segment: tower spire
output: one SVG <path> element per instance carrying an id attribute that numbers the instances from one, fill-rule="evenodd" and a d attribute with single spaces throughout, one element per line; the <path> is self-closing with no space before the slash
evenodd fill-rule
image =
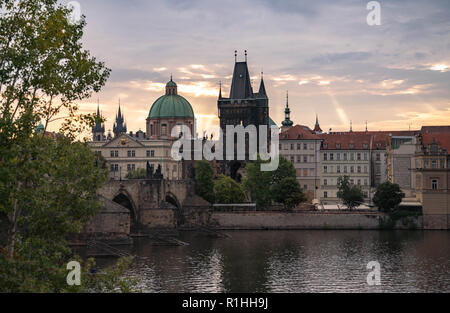
<path id="1" fill-rule="evenodd" d="M 222 99 L 222 92 L 221 88 L 222 84 L 220 80 L 219 83 L 219 99 Z"/>
<path id="2" fill-rule="evenodd" d="M 313 130 L 316 133 L 322 133 L 322 131 L 319 124 L 318 118 L 318 114 L 316 112 L 316 119 L 315 126 Z"/>
<path id="3" fill-rule="evenodd" d="M 352 132 L 352 120 L 350 120 L 350 132 Z"/>
<path id="4" fill-rule="evenodd" d="M 290 112 L 288 100 L 288 91 L 286 91 L 286 100 L 285 115 L 285 119 L 286 120 L 282 121 L 282 126 L 286 128 L 286 127 L 290 127 L 294 124 L 293 123 L 290 119 Z"/>
<path id="5" fill-rule="evenodd" d="M 245 50 L 244 54 L 245 52 L 245 62 L 247 62 L 247 50 Z"/>
<path id="6" fill-rule="evenodd" d="M 367 121 L 366 119 L 366 125 L 365 130 L 367 133 L 368 130 Z"/>
<path id="7" fill-rule="evenodd" d="M 235 62 L 237 62 L 237 51 L 236 49 L 234 54 L 235 58 Z"/>

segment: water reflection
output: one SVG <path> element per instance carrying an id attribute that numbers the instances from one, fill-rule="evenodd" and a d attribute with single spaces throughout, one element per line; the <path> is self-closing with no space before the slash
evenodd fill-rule
<path id="1" fill-rule="evenodd" d="M 148 292 L 450 292 L 450 232 L 390 231 L 317 231 L 251 231 L 229 232 L 232 238 L 212 238 L 199 236 L 194 233 L 182 233 L 182 240 L 190 243 L 189 246 L 172 247 L 154 246 L 144 239 L 136 240 L 133 252 L 139 256 L 129 273 L 142 279 L 142 289 Z M 381 265 L 381 286 L 367 286 L 366 277 L 369 272 L 366 268 L 367 262 L 377 260 Z"/>

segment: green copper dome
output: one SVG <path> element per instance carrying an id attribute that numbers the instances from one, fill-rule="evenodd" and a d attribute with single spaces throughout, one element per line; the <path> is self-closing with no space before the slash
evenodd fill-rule
<path id="1" fill-rule="evenodd" d="M 177 94 L 177 86 L 175 82 L 171 79 L 166 85 L 166 94 L 157 99 L 152 105 L 149 113 L 148 118 L 169 118 L 173 117 L 180 118 L 194 118 L 194 113 L 192 108 L 189 102 L 183 97 Z"/>

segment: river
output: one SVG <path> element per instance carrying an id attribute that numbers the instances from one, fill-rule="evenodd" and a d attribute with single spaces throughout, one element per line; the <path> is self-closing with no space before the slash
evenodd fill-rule
<path id="1" fill-rule="evenodd" d="M 302 231 L 230 231 L 231 238 L 212 238 L 192 232 L 181 232 L 180 239 L 188 243 L 188 246 L 155 246 L 145 239 L 136 240 L 131 252 L 138 256 L 128 274 L 141 278 L 140 288 L 146 292 L 353 292 L 450 292 L 450 231 L 362 231 L 304 230 Z M 369 287 L 366 278 L 370 271 L 366 267 L 369 261 L 377 261 L 380 265 L 381 285 Z"/>

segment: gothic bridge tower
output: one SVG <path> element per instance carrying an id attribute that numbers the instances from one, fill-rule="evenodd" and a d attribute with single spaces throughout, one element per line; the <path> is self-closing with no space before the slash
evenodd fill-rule
<path id="1" fill-rule="evenodd" d="M 229 175 L 233 178 L 239 180 L 238 172 L 239 168 L 244 167 L 249 158 L 248 151 L 248 135 L 246 138 L 245 148 L 246 146 L 245 160 L 241 161 L 236 161 L 236 138 L 234 139 L 235 153 L 234 161 L 229 161 L 225 159 L 226 145 L 226 125 L 232 125 L 234 126 L 241 125 L 245 127 L 249 125 L 254 125 L 258 132 L 258 143 L 259 141 L 259 125 L 270 125 L 269 118 L 269 100 L 265 88 L 263 77 L 261 76 L 259 91 L 254 94 L 247 64 L 247 51 L 245 51 L 245 61 L 237 62 L 237 53 L 235 50 L 235 62 L 229 98 L 222 97 L 222 90 L 220 89 L 218 101 L 218 116 L 220 120 L 220 126 L 223 133 L 224 155 L 224 160 L 221 167 L 223 173 Z M 269 143 L 270 132 L 268 129 L 267 138 Z"/>

